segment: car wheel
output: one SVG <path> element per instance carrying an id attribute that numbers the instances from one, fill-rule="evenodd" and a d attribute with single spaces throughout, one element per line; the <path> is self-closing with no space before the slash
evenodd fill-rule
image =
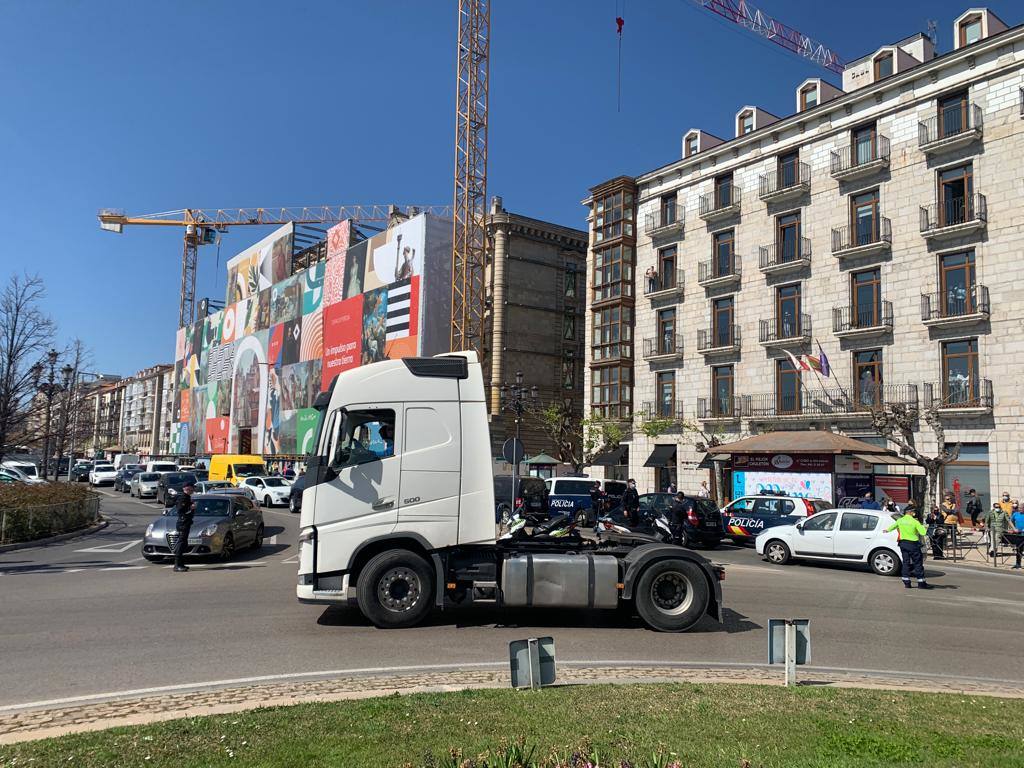
<path id="1" fill-rule="evenodd" d="M 424 619 L 430 611 L 433 602 L 434 576 L 431 566 L 420 555 L 404 550 L 391 550 L 379 554 L 370 560 L 359 575 L 357 585 L 357 600 L 360 611 L 376 626 L 382 628 L 400 628 L 414 626 Z"/>
<path id="2" fill-rule="evenodd" d="M 691 535 L 687 530 L 683 529 L 680 535 L 680 546 L 687 548 L 694 549 L 694 541 Z"/>
<path id="3" fill-rule="evenodd" d="M 270 496 L 269 495 L 265 495 L 263 502 L 263 506 L 267 507 L 268 508 L 272 507 L 272 500 Z"/>
<path id="4" fill-rule="evenodd" d="M 497 508 L 496 513 L 497 522 L 506 527 L 508 526 L 511 520 L 512 514 L 511 506 L 506 503 L 500 503 Z"/>
<path id="5" fill-rule="evenodd" d="M 254 550 L 258 550 L 262 548 L 264 541 L 264 527 L 261 523 L 257 529 L 255 538 L 252 547 Z"/>
<path id="6" fill-rule="evenodd" d="M 892 576 L 896 575 L 900 567 L 901 562 L 898 556 L 891 550 L 882 548 L 873 551 L 869 557 L 869 562 L 874 573 L 883 576 Z"/>
<path id="7" fill-rule="evenodd" d="M 292 513 L 298 513 L 299 511 L 298 506 L 294 497 L 289 497 L 289 511 Z"/>
<path id="8" fill-rule="evenodd" d="M 776 565 L 784 565 L 791 559 L 791 553 L 789 547 L 783 542 L 779 540 L 771 540 L 765 545 L 764 552 L 764 556 L 766 560 Z"/>
<path id="9" fill-rule="evenodd" d="M 634 596 L 638 613 L 648 626 L 658 631 L 679 632 L 687 630 L 699 621 L 707 609 L 710 598 L 708 584 L 699 567 L 693 563 L 683 559 L 669 559 L 656 562 L 646 568 L 640 576 Z"/>
<path id="10" fill-rule="evenodd" d="M 226 561 L 230 560 L 234 553 L 234 542 L 232 534 L 228 532 L 225 536 L 222 544 L 222 548 L 220 554 L 220 558 L 222 561 Z"/>

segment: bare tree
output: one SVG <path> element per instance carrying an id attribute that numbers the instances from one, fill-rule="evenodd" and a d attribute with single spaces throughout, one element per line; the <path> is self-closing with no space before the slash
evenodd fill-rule
<path id="1" fill-rule="evenodd" d="M 559 461 L 572 465 L 575 472 L 579 473 L 601 452 L 616 448 L 624 437 L 623 425 L 615 420 L 594 416 L 584 418 L 571 407 L 571 402 L 553 403 L 545 408 L 528 411 L 527 415 L 557 447 Z"/>
<path id="2" fill-rule="evenodd" d="M 52 341 L 55 333 L 55 324 L 39 307 L 46 294 L 41 277 L 15 274 L 0 293 L 0 459 L 4 455 L 12 436 L 23 432 L 29 417 L 32 397 L 36 390 L 32 369 Z"/>
<path id="3" fill-rule="evenodd" d="M 83 372 L 92 364 L 91 352 L 80 339 L 76 339 L 63 351 L 62 358 L 73 370 L 69 387 L 61 393 L 59 405 L 59 420 L 56 439 L 56 455 L 62 457 L 69 443 L 80 448 L 84 447 L 86 435 L 91 435 L 91 426 L 81 416 L 80 412 L 86 405 L 90 392 L 81 380 Z"/>
<path id="4" fill-rule="evenodd" d="M 901 454 L 909 458 L 924 469 L 926 477 L 925 503 L 928 510 L 937 505 L 938 487 L 938 475 L 942 468 L 958 458 L 962 445 L 958 442 L 951 448 L 947 448 L 944 427 L 937 409 L 933 407 L 921 410 L 917 407 L 898 403 L 894 403 L 872 410 L 872 425 L 876 432 L 898 446 Z M 938 449 L 936 455 L 930 456 L 923 454 L 916 445 L 915 430 L 921 419 L 931 428 L 937 442 Z"/>

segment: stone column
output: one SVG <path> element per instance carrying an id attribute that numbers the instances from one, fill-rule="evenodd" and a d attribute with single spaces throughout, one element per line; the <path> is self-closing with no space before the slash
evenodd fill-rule
<path id="1" fill-rule="evenodd" d="M 506 263 L 508 256 L 508 243 L 509 233 L 506 225 L 499 225 L 494 228 L 493 237 L 494 248 L 492 304 L 491 308 L 492 318 L 490 413 L 494 419 L 500 418 L 500 387 L 504 378 L 503 361 L 503 335 L 505 315 L 506 289 Z M 496 196 L 492 201 L 491 216 L 503 212 L 501 198 Z"/>

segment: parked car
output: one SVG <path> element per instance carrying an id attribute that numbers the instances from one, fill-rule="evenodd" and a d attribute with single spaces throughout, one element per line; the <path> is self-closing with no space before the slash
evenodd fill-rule
<path id="1" fill-rule="evenodd" d="M 93 462 L 89 461 L 77 463 L 71 470 L 71 480 L 75 482 L 89 481 L 89 475 L 92 469 Z"/>
<path id="2" fill-rule="evenodd" d="M 24 478 L 5 468 L 0 468 L 0 482 L 9 483 L 25 483 Z"/>
<path id="3" fill-rule="evenodd" d="M 195 512 L 185 552 L 185 557 L 216 556 L 228 561 L 238 549 L 246 547 L 257 549 L 263 546 L 264 532 L 264 523 L 261 510 L 254 502 L 243 494 L 198 494 L 193 497 Z M 175 507 L 169 507 L 147 527 L 143 542 L 143 556 L 153 563 L 173 555 L 177 537 L 177 516 Z"/>
<path id="4" fill-rule="evenodd" d="M 517 491 L 513 495 L 513 477 L 509 475 L 495 475 L 494 479 L 495 515 L 496 522 L 508 521 L 516 509 L 523 505 L 527 514 L 536 518 L 545 519 L 549 516 L 549 510 L 547 498 L 547 488 L 543 479 L 534 477 L 519 477 Z"/>
<path id="5" fill-rule="evenodd" d="M 303 492 L 309 484 L 311 476 L 304 473 L 291 483 L 291 487 L 289 493 L 289 511 L 293 513 L 300 513 L 301 509 Z"/>
<path id="6" fill-rule="evenodd" d="M 169 472 L 161 475 L 157 485 L 156 501 L 162 504 L 166 507 L 173 505 L 178 495 L 186 485 L 195 485 L 197 481 L 194 475 L 190 472 Z"/>
<path id="7" fill-rule="evenodd" d="M 579 515 L 582 511 L 589 519 L 591 503 L 590 491 L 596 479 L 584 477 L 557 477 L 544 480 L 548 491 L 548 507 L 551 515 L 562 514 L 572 514 Z"/>
<path id="8" fill-rule="evenodd" d="M 39 474 L 37 465 L 31 461 L 9 460 L 5 460 L 2 465 L 4 468 L 16 470 L 22 474 L 28 482 L 36 481 L 43 482 Z"/>
<path id="9" fill-rule="evenodd" d="M 272 476 L 264 476 L 260 477 L 248 477 L 239 483 L 239 487 L 244 486 L 252 489 L 256 498 L 263 506 L 271 507 L 277 504 L 284 505 L 288 503 L 290 491 L 290 483 L 282 477 Z"/>
<path id="10" fill-rule="evenodd" d="M 744 496 L 732 501 L 721 510 L 725 535 L 731 538 L 736 544 L 752 544 L 759 533 L 774 526 L 793 524 L 804 518 L 833 507 L 832 503 L 821 499 L 792 497 L 781 494 L 762 494 L 753 496 Z"/>
<path id="11" fill-rule="evenodd" d="M 132 477 L 130 485 L 130 496 L 142 499 L 145 498 L 156 497 L 157 491 L 158 483 L 162 475 L 157 472 L 150 472 L 142 471 Z"/>
<path id="12" fill-rule="evenodd" d="M 167 461 L 158 460 L 147 462 L 145 468 L 146 472 L 157 472 L 159 473 L 174 472 L 178 471 L 178 466 L 175 462 Z"/>
<path id="13" fill-rule="evenodd" d="M 112 463 L 104 463 L 96 462 L 93 466 L 89 473 L 89 482 L 91 486 L 96 487 L 103 485 L 113 484 L 116 477 L 117 471 Z"/>
<path id="14" fill-rule="evenodd" d="M 684 496 L 678 511 L 673 509 L 674 493 L 656 493 L 640 494 L 639 499 L 641 518 L 662 514 L 668 520 L 675 542 L 687 547 L 704 546 L 710 548 L 718 546 L 723 536 L 720 512 L 712 500 L 692 496 Z M 623 524 L 627 522 L 622 505 L 611 511 L 608 516 L 616 523 Z"/>
<path id="15" fill-rule="evenodd" d="M 794 559 L 801 559 L 853 563 L 866 563 L 877 575 L 892 576 L 901 571 L 902 564 L 896 531 L 885 532 L 893 517 L 883 511 L 860 509 L 842 509 L 819 513 L 791 524 L 769 528 L 756 537 L 755 546 L 757 553 L 772 564 L 782 565 Z"/>
<path id="16" fill-rule="evenodd" d="M 115 455 L 113 462 L 112 462 L 117 469 L 123 469 L 130 465 L 136 465 L 140 463 L 140 458 L 138 454 L 127 454 L 121 453 Z"/>
<path id="17" fill-rule="evenodd" d="M 233 488 L 232 484 L 226 481 L 220 481 L 198 480 L 195 486 L 194 492 L 197 494 L 202 494 L 209 493 L 224 489 L 229 489 Z"/>
<path id="18" fill-rule="evenodd" d="M 209 478 L 215 480 L 228 480 L 237 485 L 245 478 L 249 477 L 266 476 L 266 469 L 262 456 L 249 454 L 217 454 L 210 457 L 210 461 L 208 466 Z"/>
<path id="19" fill-rule="evenodd" d="M 46 481 L 37 476 L 31 476 L 27 474 L 14 463 L 4 465 L 3 471 L 19 480 L 20 482 L 32 485 L 44 484 Z"/>
<path id="20" fill-rule="evenodd" d="M 117 472 L 114 483 L 114 490 L 124 493 L 129 491 L 132 478 L 143 469 L 142 465 L 128 465 Z"/>

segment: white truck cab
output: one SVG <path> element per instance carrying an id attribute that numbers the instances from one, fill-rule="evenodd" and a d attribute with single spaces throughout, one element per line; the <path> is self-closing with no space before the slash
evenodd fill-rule
<path id="1" fill-rule="evenodd" d="M 424 619 L 432 608 L 459 605 L 613 608 L 640 588 L 652 600 L 636 599 L 641 616 L 654 628 L 679 631 L 690 627 L 706 614 L 719 617 L 722 569 L 688 550 L 668 545 L 609 546 L 579 538 L 548 540 L 543 536 L 496 540 L 490 444 L 482 372 L 475 353 L 466 352 L 429 358 L 407 358 L 371 364 L 339 374 L 314 405 L 321 411 L 320 432 L 307 472 L 309 483 L 303 492 L 297 594 L 301 602 L 349 604 L 352 591 L 359 610 L 379 627 L 410 626 Z M 653 586 L 643 583 L 644 574 L 658 582 Z"/>

